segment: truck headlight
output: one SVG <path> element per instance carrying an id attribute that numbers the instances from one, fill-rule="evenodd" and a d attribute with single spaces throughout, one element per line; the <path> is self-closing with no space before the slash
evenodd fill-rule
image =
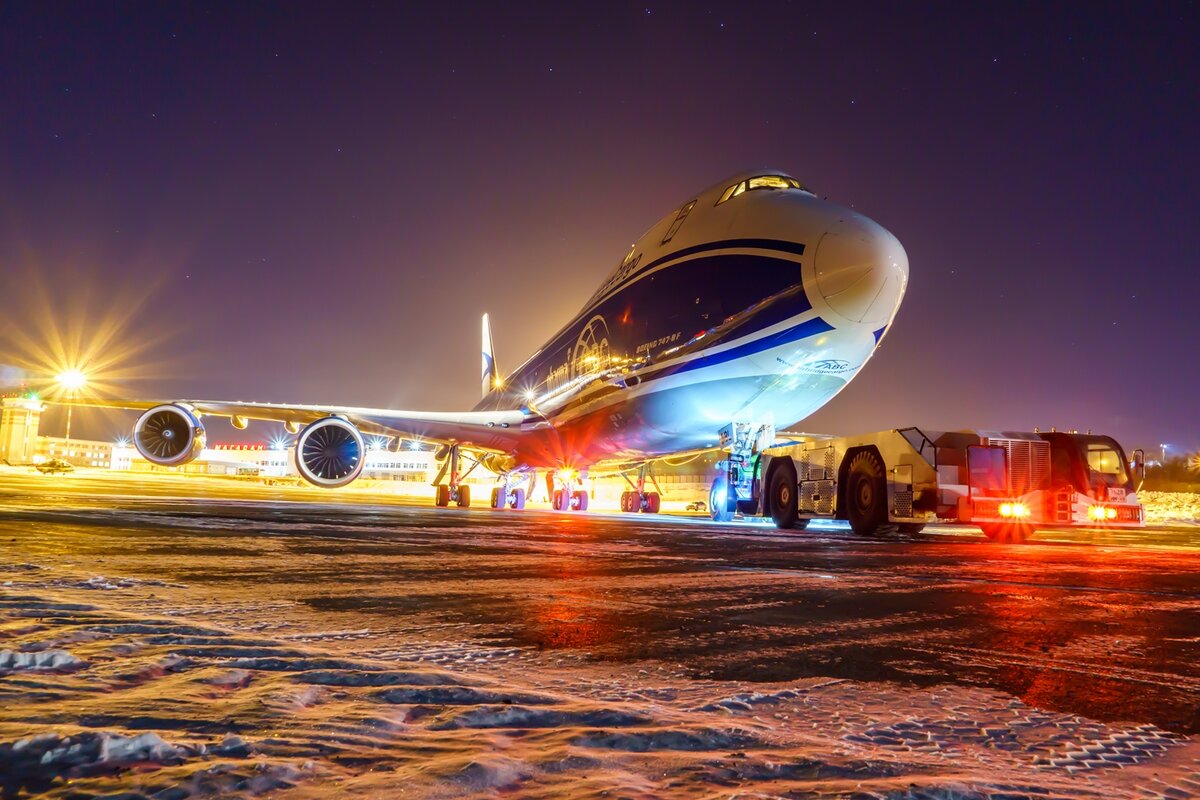
<path id="1" fill-rule="evenodd" d="M 1029 508 L 1024 503 L 1016 502 L 1008 502 L 1000 504 L 999 511 L 1000 516 L 1008 518 L 1027 518 L 1030 514 Z"/>

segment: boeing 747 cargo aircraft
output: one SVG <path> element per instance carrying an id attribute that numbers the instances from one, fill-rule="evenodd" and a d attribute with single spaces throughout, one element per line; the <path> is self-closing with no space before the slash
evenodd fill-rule
<path id="1" fill-rule="evenodd" d="M 554 507 L 586 510 L 588 495 L 580 488 L 579 476 L 608 464 L 639 464 L 667 455 L 712 447 L 721 428 L 739 421 L 784 428 L 806 418 L 843 389 L 870 358 L 898 310 L 907 283 L 908 263 L 904 249 L 894 235 L 860 213 L 817 197 L 794 178 L 779 171 L 759 170 L 734 176 L 688 198 L 641 237 L 581 309 L 543 347 L 506 375 L 497 369 L 487 316 L 483 319 L 482 400 L 470 411 L 433 412 L 334 406 L 187 400 L 163 402 L 101 401 L 92 405 L 142 410 L 132 435 L 135 447 L 152 464 L 175 467 L 198 457 L 205 444 L 204 416 L 227 417 L 240 429 L 253 420 L 279 421 L 296 436 L 295 467 L 307 482 L 326 488 L 346 486 L 361 474 L 366 448 L 364 434 L 439 442 L 445 462 L 435 487 L 437 505 L 470 506 L 469 486 L 461 481 L 460 458 L 486 467 L 500 476 L 491 506 L 521 508 L 538 469 L 551 476 Z M 622 504 L 625 510 L 657 511 L 659 498 L 639 485 Z"/>

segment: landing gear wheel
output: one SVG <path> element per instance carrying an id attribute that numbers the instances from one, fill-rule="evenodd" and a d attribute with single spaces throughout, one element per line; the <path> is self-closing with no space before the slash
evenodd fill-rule
<path id="1" fill-rule="evenodd" d="M 710 516 L 715 522 L 728 522 L 733 520 L 734 512 L 728 497 L 728 483 L 726 477 L 718 477 L 714 481 L 710 490 L 709 503 Z"/>
<path id="2" fill-rule="evenodd" d="M 565 489 L 555 489 L 552 495 L 552 508 L 557 511 L 567 510 L 569 496 Z"/>
<path id="3" fill-rule="evenodd" d="M 659 493 L 655 492 L 651 492 L 646 494 L 643 510 L 645 513 L 656 514 L 660 512 L 661 504 L 661 499 Z"/>
<path id="4" fill-rule="evenodd" d="M 631 513 L 637 511 L 636 493 L 627 491 L 621 494 L 620 501 L 620 511 L 627 513 Z"/>
<path id="5" fill-rule="evenodd" d="M 436 486 L 435 499 L 435 505 L 438 507 L 445 507 L 449 506 L 450 496 L 449 486 L 445 484 L 440 484 Z"/>
<path id="6" fill-rule="evenodd" d="M 980 526 L 985 536 L 992 542 L 1016 544 L 1025 543 L 1029 536 L 1030 531 L 1027 526 L 1013 523 L 985 523 Z"/>
<path id="7" fill-rule="evenodd" d="M 466 508 L 470 506 L 470 486 L 465 484 L 458 487 L 457 505 L 461 508 Z"/>
<path id="8" fill-rule="evenodd" d="M 510 503 L 510 507 L 516 510 L 522 510 L 525 506 L 525 502 L 526 498 L 525 493 L 525 489 L 519 488 L 513 491 Z"/>
<path id="9" fill-rule="evenodd" d="M 857 453 L 852 460 L 849 468 L 846 491 L 847 517 L 853 531 L 860 535 L 870 535 L 881 531 L 887 524 L 887 493 L 884 477 L 884 468 L 879 458 L 874 452 L 868 450 Z"/>
<path id="10" fill-rule="evenodd" d="M 900 533 L 908 535 L 913 535 L 921 533 L 925 527 L 925 523 L 899 523 L 896 528 Z"/>
<path id="11" fill-rule="evenodd" d="M 798 486 L 794 468 L 789 464 L 784 464 L 772 472 L 769 484 L 769 494 L 771 506 L 771 516 L 777 528 L 783 530 L 797 528 L 798 516 Z"/>
<path id="12" fill-rule="evenodd" d="M 494 509 L 500 509 L 505 507 L 506 503 L 505 492 L 502 487 L 495 487 L 492 490 L 490 507 Z"/>
<path id="13" fill-rule="evenodd" d="M 581 511 L 587 511 L 589 499 L 587 491 L 577 490 L 571 493 L 571 505 L 573 509 Z"/>

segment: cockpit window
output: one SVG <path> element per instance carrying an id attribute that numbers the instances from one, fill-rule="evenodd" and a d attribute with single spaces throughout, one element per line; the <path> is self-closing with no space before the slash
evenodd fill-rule
<path id="1" fill-rule="evenodd" d="M 786 176 L 766 175 L 757 176 L 730 186 L 723 193 L 715 205 L 719 205 L 747 191 L 762 189 L 793 189 L 807 191 L 797 180 Z"/>
<path id="2" fill-rule="evenodd" d="M 760 176 L 749 180 L 747 188 L 750 190 L 762 188 L 782 189 L 795 188 L 800 188 L 799 183 L 792 179 L 779 176 Z"/>
<path id="3" fill-rule="evenodd" d="M 746 182 L 744 181 L 740 183 L 732 185 L 725 190 L 720 198 L 717 202 L 718 205 L 745 191 L 746 186 Z"/>
<path id="4" fill-rule="evenodd" d="M 684 222 L 689 214 L 696 204 L 696 200 L 692 200 L 683 206 L 679 211 L 676 218 L 660 244 L 666 245 L 672 239 Z"/>

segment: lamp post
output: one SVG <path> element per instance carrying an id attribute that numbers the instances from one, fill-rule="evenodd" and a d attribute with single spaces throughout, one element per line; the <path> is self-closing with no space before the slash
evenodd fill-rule
<path id="1" fill-rule="evenodd" d="M 1167 449 L 1168 449 L 1170 445 L 1166 443 L 1160 443 L 1161 452 L 1162 456 L 1162 463 L 1165 467 Z"/>
<path id="2" fill-rule="evenodd" d="M 73 405 L 70 401 L 76 398 L 80 389 L 86 384 L 87 379 L 83 372 L 78 369 L 69 369 L 56 376 L 56 381 L 67 391 L 68 405 L 66 423 L 65 442 L 69 445 Z"/>

